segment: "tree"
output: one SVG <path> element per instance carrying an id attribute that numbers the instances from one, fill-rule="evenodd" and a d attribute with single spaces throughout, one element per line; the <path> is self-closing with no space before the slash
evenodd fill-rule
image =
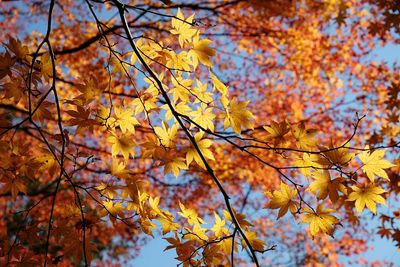
<path id="1" fill-rule="evenodd" d="M 399 192 L 399 65 L 374 60 L 375 47 L 398 41 L 399 17 L 396 1 L 219 1 L 146 1 L 127 3 L 120 1 L 51 1 L 43 2 L 31 1 L 7 1 L 0 3 L 3 47 L 0 64 L 0 205 L 3 212 L 0 218 L 0 262 L 2 266 L 29 266 L 112 265 L 134 257 L 146 241 L 155 236 L 163 236 L 183 266 L 232 266 L 236 263 L 253 263 L 257 266 L 276 264 L 318 266 L 343 264 L 347 257 L 353 259 L 367 250 L 368 235 L 378 229 L 367 224 L 367 217 L 378 215 L 381 223 L 377 234 L 395 241 L 400 248 L 399 205 L 394 205 L 384 212 L 378 208 L 388 199 L 398 200 Z"/>

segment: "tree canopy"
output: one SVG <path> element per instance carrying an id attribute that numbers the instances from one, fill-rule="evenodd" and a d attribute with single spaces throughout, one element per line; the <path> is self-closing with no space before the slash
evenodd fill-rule
<path id="1" fill-rule="evenodd" d="M 0 19 L 2 47 L 0 53 L 0 207 L 0 266 L 122 266 L 137 256 L 148 241 L 156 237 L 163 237 L 168 243 L 164 250 L 174 250 L 180 266 L 345 266 L 353 264 L 394 265 L 393 259 L 370 260 L 362 257 L 369 249 L 368 241 L 379 236 L 394 242 L 400 250 L 400 213 L 399 132 L 400 84 L 399 55 L 393 55 L 393 60 L 382 60 L 376 52 L 381 47 L 400 43 L 400 2 L 361 0 L 298 1 L 226 0 L 194 1 L 144 0 L 27 1 L 1 1 Z"/>

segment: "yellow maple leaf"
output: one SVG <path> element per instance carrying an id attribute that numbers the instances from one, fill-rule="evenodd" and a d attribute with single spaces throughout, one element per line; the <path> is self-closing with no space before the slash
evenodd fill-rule
<path id="1" fill-rule="evenodd" d="M 316 145 L 316 141 L 314 138 L 315 134 L 317 133 L 315 129 L 305 129 L 305 125 L 302 121 L 299 125 L 292 126 L 291 131 L 296 141 L 296 146 L 300 149 L 310 149 L 311 147 Z"/>
<path id="2" fill-rule="evenodd" d="M 176 79 L 172 79 L 172 82 L 174 86 L 170 91 L 172 93 L 175 104 L 179 99 L 185 102 L 189 102 L 189 96 L 191 93 L 191 88 L 193 81 L 189 79 L 184 79 L 181 77 L 176 77 Z"/>
<path id="3" fill-rule="evenodd" d="M 229 230 L 225 227 L 226 221 L 222 219 L 221 218 L 217 213 L 214 213 L 215 217 L 215 223 L 211 229 L 214 233 L 216 237 L 220 237 L 225 236 L 229 234 Z"/>
<path id="4" fill-rule="evenodd" d="M 245 235 L 249 242 L 253 248 L 255 250 L 260 252 L 264 251 L 265 242 L 262 240 L 257 238 L 257 234 L 255 232 L 251 231 L 245 231 Z M 242 247 L 244 250 L 247 246 L 247 244 L 244 239 L 241 239 Z"/>
<path id="5" fill-rule="evenodd" d="M 180 225 L 177 223 L 173 222 L 173 221 L 163 217 L 158 217 L 157 220 L 161 223 L 162 229 L 162 231 L 163 235 L 164 235 L 172 231 L 172 232 L 176 232 L 178 229 Z"/>
<path id="6" fill-rule="evenodd" d="M 134 158 L 135 153 L 134 151 L 135 143 L 131 135 L 125 134 L 121 136 L 115 136 L 113 135 L 108 138 L 108 142 L 112 143 L 112 156 L 114 157 L 118 155 L 121 152 L 126 162 L 129 158 L 130 153 Z"/>
<path id="7" fill-rule="evenodd" d="M 179 102 L 178 104 L 174 105 L 173 104 L 173 109 L 178 113 L 183 115 L 187 115 L 193 110 L 184 102 Z M 173 114 L 173 113 L 168 104 L 166 104 L 160 107 L 166 110 L 165 117 L 165 119 L 168 120 L 173 119 L 175 122 L 176 120 Z"/>
<path id="8" fill-rule="evenodd" d="M 164 173 L 168 173 L 172 172 L 176 178 L 177 177 L 178 177 L 180 170 L 184 170 L 188 169 L 186 162 L 185 164 L 185 159 L 181 157 L 172 157 L 168 160 L 163 162 L 162 164 L 164 167 Z"/>
<path id="9" fill-rule="evenodd" d="M 122 56 L 121 56 L 114 54 L 111 58 L 109 62 L 109 63 L 112 68 L 111 73 L 114 74 L 120 73 L 121 74 L 125 74 L 127 70 L 127 69 L 123 64 L 124 62 Z"/>
<path id="10" fill-rule="evenodd" d="M 110 170 L 112 175 L 119 178 L 126 179 L 132 176 L 132 172 L 126 169 L 126 164 L 123 162 L 119 162 L 117 159 L 113 158 Z"/>
<path id="11" fill-rule="evenodd" d="M 206 104 L 209 104 L 214 101 L 212 92 L 207 91 L 208 84 L 207 83 L 203 83 L 200 81 L 196 79 L 196 87 L 193 88 L 193 91 L 196 96 L 194 103 L 197 103 L 202 102 Z"/>
<path id="12" fill-rule="evenodd" d="M 99 99 L 101 94 L 104 90 L 104 86 L 99 84 L 95 76 L 90 75 L 87 80 L 85 79 L 83 84 L 79 84 L 75 87 L 82 93 L 76 99 L 80 100 L 82 104 L 88 104 L 94 100 Z"/>
<path id="13" fill-rule="evenodd" d="M 50 54 L 46 53 L 47 54 L 42 55 L 40 62 L 40 75 L 46 80 L 44 81 L 49 81 L 50 79 L 53 75 L 53 66 Z"/>
<path id="14" fill-rule="evenodd" d="M 341 193 L 346 194 L 346 187 L 341 183 L 345 180 L 343 177 L 339 177 L 332 180 L 331 179 L 329 171 L 325 170 L 320 170 L 312 174 L 313 179 L 316 179 L 309 185 L 308 189 L 313 193 L 317 192 L 317 199 L 325 199 L 329 195 L 330 200 L 334 203 L 336 203 L 339 197 L 338 191 L 343 192 Z"/>
<path id="15" fill-rule="evenodd" d="M 207 228 L 203 228 L 200 224 L 196 223 L 198 224 L 194 224 L 192 229 L 187 229 L 189 232 L 187 236 L 188 236 L 190 240 L 201 242 L 205 242 L 208 241 L 208 237 L 205 233 L 209 230 Z"/>
<path id="16" fill-rule="evenodd" d="M 54 175 L 59 166 L 58 163 L 54 157 L 55 156 L 48 151 L 43 151 L 43 154 L 36 157 L 36 160 L 42 164 L 44 164 L 38 169 L 42 171 L 47 170 L 48 170 L 51 175 Z"/>
<path id="17" fill-rule="evenodd" d="M 212 132 L 214 132 L 214 124 L 213 120 L 214 120 L 216 116 L 213 112 L 212 114 L 213 109 L 212 107 L 208 107 L 205 103 L 201 103 L 201 105 L 197 107 L 197 109 L 191 112 L 190 113 L 191 116 L 194 122 L 205 129 L 209 129 Z"/>
<path id="18" fill-rule="evenodd" d="M 136 42 L 135 44 L 146 64 L 150 65 L 160 56 L 159 52 L 161 52 L 162 48 L 162 42 L 158 43 L 153 42 L 149 42 L 143 39 L 144 38 L 139 38 Z M 137 54 L 133 51 L 129 54 L 131 55 L 130 60 L 131 65 L 134 65 L 138 59 Z"/>
<path id="19" fill-rule="evenodd" d="M 34 119 L 38 119 L 42 124 L 44 123 L 44 119 L 51 119 L 53 115 L 49 110 L 52 104 L 48 101 L 43 101 L 39 107 L 36 111 L 33 116 Z"/>
<path id="20" fill-rule="evenodd" d="M 135 114 L 142 113 L 140 112 L 146 111 L 145 114 L 147 117 L 147 112 L 157 108 L 156 104 L 159 93 L 156 87 L 155 86 L 151 86 L 143 92 L 139 92 L 139 97 L 135 98 L 131 103 L 131 104 L 135 109 Z"/>
<path id="21" fill-rule="evenodd" d="M 331 236 L 332 236 L 333 232 L 333 227 L 334 225 L 339 223 L 339 220 L 334 216 L 330 214 L 336 210 L 330 209 L 324 209 L 322 204 L 319 204 L 315 212 L 308 208 L 304 209 L 305 213 L 302 218 L 302 222 L 306 223 L 310 223 L 310 232 L 313 237 L 319 232 L 321 231 Z"/>
<path id="22" fill-rule="evenodd" d="M 279 122 L 279 123 L 272 120 L 270 126 L 263 126 L 264 129 L 269 133 L 267 136 L 267 140 L 273 140 L 275 146 L 279 144 L 284 143 L 285 141 L 284 137 L 290 130 L 288 123 L 285 121 Z"/>
<path id="23" fill-rule="evenodd" d="M 273 209 L 279 209 L 279 211 L 277 219 L 278 219 L 286 214 L 289 209 L 292 214 L 296 213 L 299 206 L 299 202 L 292 200 L 297 194 L 297 190 L 291 190 L 289 186 L 282 182 L 280 183 L 281 191 L 275 190 L 271 193 L 272 192 L 266 192 L 267 196 L 271 198 L 271 201 L 267 204 L 266 208 Z"/>
<path id="24" fill-rule="evenodd" d="M 179 206 L 181 210 L 181 212 L 178 212 L 178 214 L 187 220 L 190 225 L 200 224 L 204 224 L 205 222 L 203 219 L 199 218 L 197 213 L 194 209 L 188 208 L 186 208 L 179 200 Z"/>
<path id="25" fill-rule="evenodd" d="M 17 77 L 15 77 L 8 82 L 3 84 L 2 87 L 2 92 L 4 89 L 6 98 L 13 98 L 15 103 L 19 103 L 23 98 L 25 94 L 25 90 L 23 86 L 22 85 L 23 83 L 21 78 Z"/>
<path id="26" fill-rule="evenodd" d="M 320 158 L 317 162 L 323 165 L 330 167 L 334 165 L 343 166 L 347 165 L 352 159 L 354 157 L 354 153 L 349 153 L 349 149 L 347 148 L 334 148 L 333 144 L 331 144 L 329 148 L 321 148 L 324 150 L 329 150 L 325 152 L 323 152 L 324 157 Z"/>
<path id="27" fill-rule="evenodd" d="M 197 30 L 191 27 L 193 23 L 194 14 L 193 14 L 189 17 L 185 19 L 180 9 L 179 7 L 177 13 L 176 18 L 172 18 L 171 22 L 173 28 L 170 32 L 175 35 L 179 35 L 179 43 L 182 48 L 185 42 L 190 42 L 192 37 L 197 33 Z"/>
<path id="28" fill-rule="evenodd" d="M 295 166 L 300 168 L 300 172 L 305 176 L 307 177 L 311 176 L 312 173 L 314 169 L 321 168 L 323 167 L 318 163 L 319 157 L 318 155 L 314 154 L 304 153 L 302 158 L 297 158 L 295 162 Z"/>
<path id="29" fill-rule="evenodd" d="M 364 173 L 366 173 L 371 182 L 374 182 L 375 178 L 375 176 L 378 176 L 386 179 L 389 180 L 388 176 L 384 169 L 390 168 L 395 166 L 395 165 L 384 159 L 382 159 L 384 155 L 386 150 L 385 149 L 381 150 L 377 150 L 373 152 L 368 151 L 369 147 L 370 146 L 366 146 L 367 150 L 362 152 L 363 153 L 358 154 L 359 159 L 361 160 L 363 164 L 362 169 Z"/>
<path id="30" fill-rule="evenodd" d="M 103 208 L 99 213 L 100 217 L 103 217 L 108 215 L 108 214 L 112 215 L 110 217 L 111 220 L 115 220 L 116 218 L 114 217 L 117 217 L 124 218 L 124 214 L 123 212 L 125 209 L 121 202 L 115 202 L 115 203 L 111 200 L 107 200 L 102 203 L 103 207 Z"/>
<path id="31" fill-rule="evenodd" d="M 355 201 L 355 206 L 358 213 L 358 214 L 362 214 L 361 213 L 365 207 L 365 206 L 375 214 L 376 214 L 376 203 L 385 204 L 385 200 L 380 194 L 387 192 L 382 188 L 373 184 L 370 184 L 365 187 L 361 188 L 356 186 L 351 186 L 351 187 L 354 192 L 350 193 L 348 198 L 347 201 Z"/>
<path id="32" fill-rule="evenodd" d="M 125 110 L 121 108 L 116 107 L 114 111 L 115 111 L 115 115 L 116 119 L 115 120 L 115 124 L 120 127 L 120 128 L 123 134 L 124 133 L 128 132 L 134 134 L 135 132 L 135 125 L 139 125 L 140 124 L 138 120 L 134 117 L 134 110 L 130 109 Z"/>
<path id="33" fill-rule="evenodd" d="M 211 140 L 203 138 L 204 132 L 197 132 L 194 137 L 197 145 L 200 150 L 202 155 L 207 159 L 215 160 L 212 152 L 209 148 L 212 144 Z M 186 151 L 186 161 L 188 166 L 193 160 L 200 166 L 205 170 L 205 166 L 199 154 L 195 148 L 196 147 L 190 146 Z"/>
<path id="34" fill-rule="evenodd" d="M 169 127 L 167 123 L 163 121 L 162 123 L 162 127 L 154 127 L 155 134 L 158 136 L 162 145 L 168 148 L 170 148 L 173 146 L 176 135 L 178 130 L 178 126 L 175 124 L 171 126 L 173 127 Z"/>
<path id="35" fill-rule="evenodd" d="M 237 213 L 234 210 L 233 212 L 235 216 L 237 221 L 242 229 L 246 231 L 249 231 L 249 227 L 253 225 L 247 220 L 246 221 L 246 216 L 245 214 Z M 227 220 L 233 223 L 233 219 L 232 219 L 231 215 L 228 210 L 223 210 L 223 214 L 226 220 Z"/>
<path id="36" fill-rule="evenodd" d="M 215 50 L 209 47 L 212 41 L 208 39 L 205 39 L 199 40 L 199 34 L 198 34 L 194 36 L 192 44 L 193 48 L 188 52 L 188 57 L 192 58 L 192 63 L 194 70 L 196 69 L 198 65 L 198 61 L 207 66 L 210 67 L 212 66 L 211 59 L 211 57 L 216 55 L 216 54 Z"/>
<path id="37" fill-rule="evenodd" d="M 181 75 L 182 70 L 183 71 L 188 72 L 191 70 L 190 66 L 191 62 L 190 59 L 187 54 L 187 51 L 181 51 L 181 52 L 177 54 L 173 51 L 172 50 L 168 50 L 168 54 L 166 57 L 167 62 L 166 63 L 166 67 L 173 69 L 175 69 L 178 76 Z"/>
<path id="38" fill-rule="evenodd" d="M 213 84 L 213 88 L 220 92 L 222 96 L 227 96 L 228 92 L 228 90 L 227 86 L 223 83 L 210 71 L 209 73 Z"/>
<path id="39" fill-rule="evenodd" d="M 250 101 L 237 101 L 236 97 L 234 97 L 229 104 L 229 108 L 226 111 L 226 116 L 224 122 L 224 127 L 225 129 L 231 126 L 235 133 L 240 134 L 241 134 L 242 128 L 248 128 L 253 129 L 253 121 L 254 115 L 249 111 L 246 108 L 249 102 Z"/>

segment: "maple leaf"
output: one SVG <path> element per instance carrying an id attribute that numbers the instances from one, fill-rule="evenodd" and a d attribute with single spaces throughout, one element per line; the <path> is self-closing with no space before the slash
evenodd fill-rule
<path id="1" fill-rule="evenodd" d="M 236 97 L 235 96 L 229 104 L 229 108 L 226 113 L 226 116 L 224 122 L 224 127 L 225 129 L 231 126 L 235 133 L 240 134 L 241 134 L 242 128 L 246 127 L 252 129 L 253 129 L 253 120 L 254 116 L 250 111 L 246 110 L 247 104 L 248 106 L 249 101 L 237 101 Z"/>
<path id="2" fill-rule="evenodd" d="M 318 190 L 317 197 L 319 199 L 324 199 L 328 196 L 333 203 L 336 203 L 339 197 L 338 191 L 343 192 L 341 193 L 346 194 L 346 187 L 342 184 L 345 180 L 342 176 L 331 180 L 329 171 L 325 170 L 319 170 L 321 171 L 314 172 L 312 177 L 316 180 L 310 184 L 308 188 L 311 192 L 317 192 Z"/>
<path id="3" fill-rule="evenodd" d="M 252 225 L 247 219 L 246 221 L 246 216 L 245 214 L 237 213 L 234 210 L 233 212 L 235 216 L 237 221 L 243 230 L 248 231 L 250 226 L 252 226 Z M 223 214 L 226 220 L 233 222 L 231 215 L 228 210 L 223 210 Z"/>
<path id="4" fill-rule="evenodd" d="M 305 126 L 303 122 L 299 123 L 301 124 L 292 127 L 291 130 L 293 136 L 295 137 L 296 141 L 296 146 L 300 149 L 310 149 L 311 147 L 316 145 L 316 142 L 314 138 L 316 131 L 315 129 L 305 129 Z"/>
<path id="5" fill-rule="evenodd" d="M 111 200 L 107 200 L 102 203 L 104 209 L 99 212 L 100 217 L 102 217 L 106 216 L 110 214 L 110 219 L 115 220 L 115 217 L 119 217 L 122 218 L 124 217 L 124 213 L 123 213 L 125 209 L 121 202 L 115 202 L 115 203 Z"/>
<path id="6" fill-rule="evenodd" d="M 180 99 L 185 102 L 188 102 L 189 100 L 189 96 L 191 93 L 191 88 L 193 81 L 189 79 L 184 79 L 181 77 L 177 77 L 176 79 L 172 79 L 172 82 L 174 86 L 170 91 L 172 93 L 174 101 L 176 102 Z"/>
<path id="7" fill-rule="evenodd" d="M 272 120 L 271 122 L 271 126 L 263 126 L 264 129 L 269 133 L 266 138 L 269 140 L 271 139 L 274 140 L 274 144 L 275 146 L 281 143 L 284 143 L 284 137 L 290 130 L 290 128 L 287 122 L 285 121 L 283 121 L 279 123 Z"/>
<path id="8" fill-rule="evenodd" d="M 146 111 L 146 113 L 152 110 L 157 108 L 156 104 L 159 93 L 156 87 L 152 86 L 142 92 L 139 93 L 139 97 L 135 98 L 131 103 L 131 104 L 135 109 L 135 114 L 142 113 L 140 112 Z"/>
<path id="9" fill-rule="evenodd" d="M 169 127 L 167 123 L 163 121 L 162 124 L 162 128 L 160 127 L 154 127 L 155 134 L 158 136 L 162 145 L 168 148 L 170 148 L 172 147 L 174 143 L 174 138 L 175 140 L 178 129 L 178 126 L 175 124 L 171 126 L 173 127 Z"/>
<path id="10" fill-rule="evenodd" d="M 54 175 L 59 166 L 53 154 L 52 154 L 48 151 L 43 151 L 43 154 L 37 157 L 35 159 L 43 165 L 38 169 L 42 171 L 44 170 L 48 170 L 50 175 Z"/>
<path id="11" fill-rule="evenodd" d="M 166 218 L 160 217 L 158 217 L 157 220 L 161 223 L 162 229 L 162 231 L 163 235 L 164 235 L 172 231 L 172 232 L 176 232 L 179 228 L 181 226 L 177 223 L 173 222 L 173 221 Z"/>
<path id="12" fill-rule="evenodd" d="M 10 192 L 13 199 L 16 200 L 17 197 L 20 192 L 24 193 L 25 194 L 27 193 L 27 189 L 26 182 L 19 178 L 12 178 L 7 180 L 6 181 L 4 185 L 3 183 L 3 187 L 1 190 L 1 194 L 9 193 Z"/>
<path id="13" fill-rule="evenodd" d="M 209 148 L 212 144 L 211 140 L 203 138 L 204 132 L 199 132 L 195 134 L 194 138 L 197 145 L 200 150 L 202 155 L 207 159 L 215 160 L 215 159 L 212 152 Z M 205 170 L 205 166 L 199 154 L 195 148 L 195 147 L 192 146 L 186 150 L 186 161 L 188 166 L 193 160 L 200 166 Z"/>
<path id="14" fill-rule="evenodd" d="M 128 132 L 134 134 L 135 132 L 135 125 L 139 125 L 140 124 L 138 120 L 134 117 L 134 110 L 130 109 L 123 110 L 122 108 L 116 108 L 114 109 L 116 118 L 115 123 L 115 124 L 119 126 L 122 132 L 123 133 L 124 133 Z"/>
<path id="15" fill-rule="evenodd" d="M 375 178 L 375 176 L 378 176 L 386 179 L 389 180 L 388 176 L 384 169 L 390 168 L 395 166 L 397 166 L 384 159 L 382 159 L 384 155 L 386 150 L 385 149 L 381 150 L 377 150 L 371 153 L 371 151 L 367 151 L 369 148 L 369 146 L 365 146 L 367 150 L 362 152 L 363 153 L 358 154 L 359 159 L 361 160 L 364 165 L 362 167 L 363 172 L 366 173 L 371 182 L 374 182 Z"/>
<path id="16" fill-rule="evenodd" d="M 52 117 L 52 115 L 48 108 L 51 107 L 51 103 L 47 101 L 43 101 L 39 107 L 36 111 L 33 116 L 34 119 L 38 119 L 41 123 L 42 124 L 44 123 L 44 119 L 51 119 Z"/>
<path id="17" fill-rule="evenodd" d="M 324 165 L 330 167 L 334 165 L 343 166 L 347 165 L 352 159 L 354 157 L 354 153 L 349 153 L 349 149 L 347 148 L 334 148 L 333 144 L 331 144 L 329 148 L 321 148 L 324 150 L 328 150 L 330 151 L 323 152 L 324 157 L 319 159 L 318 162 L 319 164 Z"/>
<path id="18" fill-rule="evenodd" d="M 216 237 L 220 237 L 225 236 L 229 234 L 229 230 L 225 227 L 226 221 L 222 219 L 221 218 L 217 213 L 214 213 L 215 219 L 215 223 L 211 229 L 214 233 Z"/>
<path id="19" fill-rule="evenodd" d="M 167 58 L 168 58 L 166 65 L 167 67 L 176 69 L 178 75 L 181 75 L 182 70 L 183 71 L 188 72 L 191 70 L 190 66 L 192 63 L 189 57 L 188 56 L 188 52 L 186 51 L 181 51 L 181 52 L 177 54 L 172 51 L 169 51 Z"/>
<path id="20" fill-rule="evenodd" d="M 154 239 L 153 230 L 157 229 L 157 226 L 149 219 L 145 217 L 141 217 L 139 221 L 141 229 L 144 233 L 153 237 Z"/>
<path id="21" fill-rule="evenodd" d="M 212 132 L 214 132 L 214 124 L 213 120 L 214 120 L 216 116 L 213 112 L 213 108 L 209 107 L 207 107 L 207 105 L 203 103 L 200 104 L 195 111 L 190 112 L 191 117 L 192 117 L 194 122 L 205 129 L 209 129 Z"/>
<path id="22" fill-rule="evenodd" d="M 179 102 L 178 104 L 174 105 L 173 104 L 173 109 L 178 113 L 183 115 L 187 115 L 192 109 L 184 102 Z M 168 120 L 173 119 L 175 122 L 175 117 L 173 114 L 173 113 L 168 104 L 166 104 L 161 107 L 166 110 L 165 119 Z"/>
<path id="23" fill-rule="evenodd" d="M 140 145 L 143 148 L 142 157 L 147 158 L 152 158 L 150 157 L 157 158 L 158 153 L 159 154 L 162 154 L 164 150 L 164 148 L 160 146 L 160 142 L 158 138 L 155 134 L 150 134 L 149 136 L 148 134 L 146 141 Z"/>
<path id="24" fill-rule="evenodd" d="M 162 42 L 149 41 L 144 39 L 145 38 L 140 38 L 136 43 L 138 49 L 141 55 L 147 65 L 150 65 L 154 63 L 154 62 L 158 62 L 163 60 L 164 59 L 160 58 L 162 54 L 166 54 L 163 50 L 163 46 Z M 138 58 L 134 50 L 131 54 L 131 56 L 130 60 L 132 65 L 134 65 L 137 60 L 138 62 Z"/>
<path id="25" fill-rule="evenodd" d="M 9 52 L 7 50 L 7 52 L 0 54 L 0 79 L 2 79 L 7 76 L 7 75 L 11 77 L 12 75 L 11 67 L 15 62 L 15 60 L 13 60 Z"/>
<path id="26" fill-rule="evenodd" d="M 207 91 L 207 87 L 208 85 L 207 83 L 203 83 L 200 81 L 196 79 L 196 87 L 193 88 L 193 92 L 195 93 L 196 97 L 194 103 L 198 103 L 201 102 L 207 104 L 208 104 L 214 101 L 212 92 Z"/>
<path id="27" fill-rule="evenodd" d="M 111 58 L 109 62 L 110 66 L 112 66 L 112 68 L 111 73 L 114 74 L 120 73 L 121 74 L 125 74 L 126 70 L 126 67 L 122 64 L 124 63 L 123 58 L 122 58 L 118 55 L 114 54 Z"/>
<path id="28" fill-rule="evenodd" d="M 180 8 L 178 8 L 178 11 L 175 19 L 173 17 L 171 21 L 173 29 L 169 31 L 175 35 L 179 35 L 179 43 L 182 48 L 185 43 L 190 42 L 191 38 L 197 33 L 197 29 L 192 29 L 191 27 L 193 23 L 193 19 L 195 14 L 193 14 L 189 17 L 185 19 L 182 13 Z"/>
<path id="29" fill-rule="evenodd" d="M 296 159 L 295 164 L 296 167 L 300 167 L 300 171 L 303 175 L 307 177 L 311 176 L 312 173 L 314 169 L 320 168 L 324 167 L 322 165 L 318 163 L 319 159 L 318 155 L 306 153 L 304 153 L 302 158 L 300 158 Z"/>
<path id="30" fill-rule="evenodd" d="M 108 138 L 108 142 L 112 143 L 112 150 L 111 150 L 113 158 L 114 157 L 116 156 L 121 152 L 126 162 L 129 158 L 130 153 L 131 154 L 133 158 L 135 156 L 134 147 L 135 147 L 135 143 L 131 135 L 127 134 L 125 134 L 121 136 L 115 136 L 113 135 Z"/>
<path id="31" fill-rule="evenodd" d="M 378 229 L 377 234 L 379 234 L 381 238 L 383 238 L 390 239 L 390 238 L 392 235 L 392 233 L 390 229 L 382 227 L 381 225 L 379 228 L 378 226 L 379 231 Z"/>
<path id="32" fill-rule="evenodd" d="M 160 166 L 164 166 L 164 174 L 171 172 L 176 176 L 174 177 L 178 177 L 180 170 L 184 170 L 188 169 L 188 167 L 183 157 L 181 157 L 179 152 L 173 149 L 166 149 L 163 147 L 156 147 L 152 146 L 154 148 L 149 148 L 153 150 L 154 151 L 149 151 L 145 153 L 147 154 L 151 153 L 153 158 L 160 161 Z M 148 142 L 147 146 L 151 146 L 150 145 Z"/>
<path id="33" fill-rule="evenodd" d="M 356 186 L 351 186 L 353 192 L 349 194 L 347 201 L 355 201 L 355 206 L 358 214 L 361 214 L 365 207 L 365 206 L 375 214 L 376 214 L 376 203 L 385 204 L 385 200 L 381 195 L 381 194 L 387 192 L 382 188 L 373 184 L 370 184 L 365 187 L 361 188 Z"/>
<path id="34" fill-rule="evenodd" d="M 45 53 L 41 58 L 40 63 L 40 75 L 46 80 L 44 81 L 49 81 L 51 77 L 52 79 L 53 73 L 53 65 L 51 59 L 51 57 L 49 53 Z"/>
<path id="35" fill-rule="evenodd" d="M 232 240 L 231 238 L 229 239 L 224 239 L 219 242 L 218 243 L 218 247 L 223 251 L 225 255 L 229 255 L 232 251 L 232 247 L 235 252 L 239 251 L 238 250 L 237 248 L 237 244 L 236 242 L 232 244 Z"/>
<path id="36" fill-rule="evenodd" d="M 208 239 L 208 235 L 207 237 L 206 233 L 208 230 L 207 228 L 203 228 L 199 223 L 195 223 L 192 228 L 187 235 L 190 239 L 191 240 L 201 242 L 206 242 Z"/>
<path id="37" fill-rule="evenodd" d="M 225 259 L 226 255 L 227 254 L 223 253 L 218 249 L 216 249 L 216 245 L 212 245 L 210 246 L 206 246 L 203 251 L 203 259 L 205 266 L 218 266 Z"/>
<path id="38" fill-rule="evenodd" d="M 177 177 L 178 177 L 180 170 L 184 170 L 188 169 L 186 162 L 185 164 L 185 159 L 181 157 L 172 157 L 168 159 L 163 161 L 161 165 L 165 166 L 164 167 L 164 173 L 167 173 L 172 172 L 176 178 Z"/>
<path id="39" fill-rule="evenodd" d="M 226 96 L 228 94 L 228 90 L 227 86 L 223 83 L 210 71 L 209 73 L 214 87 L 213 88 L 217 90 L 219 92 L 224 96 Z"/>
<path id="40" fill-rule="evenodd" d="M 181 212 L 178 212 L 178 214 L 187 220 L 190 225 L 200 224 L 204 224 L 205 222 L 204 220 L 200 218 L 195 210 L 190 208 L 186 208 L 179 200 L 179 206 L 181 210 Z"/>
<path id="41" fill-rule="evenodd" d="M 15 103 L 19 103 L 23 98 L 25 94 L 25 91 L 23 87 L 21 86 L 22 82 L 21 78 L 15 78 L 6 83 L 2 85 L 0 85 L 0 89 L 2 89 L 6 92 L 5 93 L 6 98 L 13 98 Z"/>
<path id="42" fill-rule="evenodd" d="M 96 120 L 90 118 L 91 114 L 91 112 L 90 108 L 86 109 L 83 107 L 79 105 L 76 106 L 76 111 L 74 110 L 67 110 L 66 113 L 72 117 L 72 118 L 67 121 L 67 124 L 72 125 L 77 125 L 77 130 L 78 132 L 87 129 L 91 132 L 93 132 L 93 126 L 97 124 Z"/>
<path id="43" fill-rule="evenodd" d="M 111 184 L 101 183 L 99 185 L 94 188 L 103 195 L 110 199 L 113 199 L 115 195 L 116 196 L 120 194 L 117 191 L 121 188 L 119 187 Z"/>
<path id="44" fill-rule="evenodd" d="M 192 44 L 193 48 L 188 52 L 188 57 L 192 58 L 192 63 L 194 70 L 196 69 L 198 65 L 198 61 L 207 66 L 210 67 L 212 66 L 211 60 L 210 60 L 212 56 L 216 55 L 216 51 L 208 46 L 213 42 L 211 40 L 207 39 L 205 39 L 199 40 L 199 34 L 196 34 L 193 40 Z"/>
<path id="45" fill-rule="evenodd" d="M 115 177 L 127 179 L 128 178 L 132 175 L 130 171 L 126 169 L 126 164 L 123 162 L 119 162 L 117 159 L 113 158 L 112 160 L 112 164 L 110 169 L 111 171 L 111 175 L 115 176 Z"/>
<path id="46" fill-rule="evenodd" d="M 166 240 L 171 244 L 164 249 L 164 251 L 167 250 L 174 248 L 176 249 L 176 254 L 179 256 L 175 258 L 183 262 L 190 262 L 186 259 L 190 259 L 190 258 L 195 256 L 195 248 L 194 246 L 196 242 L 192 240 L 187 240 L 189 241 L 182 242 L 176 234 L 175 238 L 163 238 Z M 191 266 L 187 263 L 182 266 Z M 193 264 L 193 262 L 191 259 L 190 263 Z"/>
<path id="47" fill-rule="evenodd" d="M 334 225 L 339 223 L 339 220 L 334 216 L 330 214 L 336 210 L 332 209 L 324 209 L 322 204 L 319 204 L 315 212 L 310 209 L 311 208 L 307 208 L 303 211 L 307 214 L 304 214 L 302 218 L 302 222 L 306 223 L 310 223 L 310 232 L 313 237 L 319 232 L 321 231 L 331 236 L 332 236 L 333 232 L 333 227 Z"/>
<path id="48" fill-rule="evenodd" d="M 27 46 L 22 44 L 20 40 L 13 38 L 10 36 L 9 35 L 9 40 L 6 46 L 10 51 L 14 53 L 18 60 L 19 59 L 25 59 L 28 54 L 29 54 L 29 50 Z"/>
<path id="49" fill-rule="evenodd" d="M 245 231 L 245 235 L 250 243 L 254 250 L 261 252 L 264 251 L 265 242 L 262 240 L 257 238 L 257 234 L 255 232 L 251 231 Z M 247 244 L 243 238 L 241 240 L 242 245 L 242 249 L 245 249 L 247 246 Z"/>
<path id="50" fill-rule="evenodd" d="M 289 209 L 292 214 L 296 214 L 299 204 L 299 202 L 292 200 L 297 194 L 297 190 L 291 190 L 289 186 L 282 182 L 280 183 L 281 191 L 275 190 L 271 193 L 267 191 L 267 196 L 271 198 L 271 201 L 267 204 L 266 208 L 273 209 L 279 209 L 279 211 L 277 219 L 278 219 L 286 214 Z"/>
<path id="51" fill-rule="evenodd" d="M 94 76 L 90 75 L 87 80 L 85 79 L 83 84 L 80 84 L 76 85 L 77 88 L 81 93 L 82 94 L 75 98 L 80 101 L 83 104 L 88 104 L 97 99 L 99 99 L 101 94 L 104 90 L 104 85 L 100 85 L 97 80 L 98 79 Z"/>

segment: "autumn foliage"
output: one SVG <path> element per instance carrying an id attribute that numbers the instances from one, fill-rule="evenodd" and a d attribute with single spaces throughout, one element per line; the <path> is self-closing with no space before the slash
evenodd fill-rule
<path id="1" fill-rule="evenodd" d="M 392 241 L 400 249 L 400 235 L 399 112 L 400 70 L 396 63 L 379 59 L 376 52 L 382 46 L 399 44 L 399 1 L 336 0 L 322 1 L 233 1 L 163 1 L 155 0 L 133 1 L 51 1 L 5 1 L 0 3 L 0 18 L 2 47 L 0 51 L 0 230 L 0 266 L 123 266 L 139 255 L 141 249 L 151 238 L 162 237 L 168 243 L 164 249 L 175 251 L 178 264 L 184 266 L 346 266 L 351 264 L 394 265 L 395 258 L 384 260 L 367 259 L 371 240 L 381 237 Z"/>

